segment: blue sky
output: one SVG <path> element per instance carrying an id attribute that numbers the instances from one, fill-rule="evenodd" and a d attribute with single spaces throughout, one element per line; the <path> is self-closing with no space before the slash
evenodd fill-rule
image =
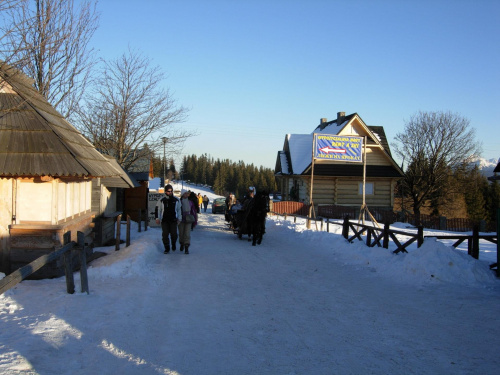
<path id="1" fill-rule="evenodd" d="M 100 0 L 100 26 L 92 41 L 102 58 L 112 59 L 122 55 L 130 47 L 140 51 L 163 69 L 167 76 L 165 83 L 179 103 L 190 108 L 189 118 L 182 126 L 199 134 L 186 142 L 183 154 L 208 154 L 214 157 L 274 168 L 277 152 L 281 150 L 287 133 L 310 134 L 322 118 L 335 119 L 337 112 L 358 113 L 368 125 L 383 126 L 391 144 L 396 134 L 403 131 L 405 122 L 419 111 L 451 111 L 469 119 L 479 141 L 483 143 L 483 157 L 499 159 L 500 152 L 500 1 L 494 0 L 385 0 L 324 1 L 320 0 L 254 0 L 250 1 L 208 0 Z"/>

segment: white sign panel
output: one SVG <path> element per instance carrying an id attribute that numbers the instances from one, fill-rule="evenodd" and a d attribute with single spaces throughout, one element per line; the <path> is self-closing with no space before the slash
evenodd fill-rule
<path id="1" fill-rule="evenodd" d="M 148 226 L 153 227 L 159 227 L 162 225 L 156 224 L 155 217 L 155 208 L 157 203 L 159 199 L 165 196 L 165 194 L 161 193 L 151 193 L 151 191 L 148 195 Z"/>

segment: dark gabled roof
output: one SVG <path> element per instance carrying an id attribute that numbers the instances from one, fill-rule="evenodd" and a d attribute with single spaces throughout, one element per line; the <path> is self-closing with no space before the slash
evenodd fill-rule
<path id="1" fill-rule="evenodd" d="M 101 183 L 107 187 L 122 188 L 133 188 L 141 186 L 133 176 L 132 176 L 125 170 L 120 166 L 114 157 L 106 155 L 104 155 L 110 162 L 114 167 L 116 169 L 120 172 L 120 176 L 106 177 L 101 179 Z"/>
<path id="2" fill-rule="evenodd" d="M 392 157 L 389 144 L 386 136 L 384 128 L 381 126 L 367 126 L 378 139 L 382 145 L 385 151 Z M 367 143 L 372 144 L 376 143 L 373 140 L 369 139 Z"/>
<path id="3" fill-rule="evenodd" d="M 137 181 L 149 181 L 149 172 L 129 172 L 127 173 Z"/>
<path id="4" fill-rule="evenodd" d="M 97 151 L 91 143 L 87 141 L 83 135 L 49 104 L 45 98 L 33 88 L 31 80 L 21 72 L 0 61 L 0 176 L 8 177 L 21 176 L 43 176 L 60 177 L 64 176 L 93 177 L 120 176 L 120 172 L 115 169 L 106 158 Z"/>
<path id="5" fill-rule="evenodd" d="M 498 162 L 497 165 L 493 171 L 495 173 L 496 173 L 500 172 L 500 162 Z"/>

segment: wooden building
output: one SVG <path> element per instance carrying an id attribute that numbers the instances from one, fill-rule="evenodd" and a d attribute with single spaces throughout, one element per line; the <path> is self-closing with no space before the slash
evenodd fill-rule
<path id="1" fill-rule="evenodd" d="M 394 204 L 394 193 L 396 182 L 401 178 L 403 174 L 400 168 L 393 159 L 391 153 L 383 127 L 379 126 L 367 126 L 357 113 L 346 116 L 344 112 L 339 112 L 336 119 L 332 121 L 322 118 L 318 126 L 309 134 L 286 134 L 283 150 L 278 152 L 275 170 L 275 174 L 283 200 L 295 200 L 309 204 L 312 164 L 313 134 L 366 137 L 366 173 L 365 196 L 368 207 L 372 206 L 392 208 Z M 362 203 L 363 179 L 363 163 L 355 163 L 336 161 L 314 160 L 313 192 L 312 197 L 314 205 L 334 205 L 360 207 Z"/>
<path id="2" fill-rule="evenodd" d="M 77 231 L 90 234 L 95 212 L 92 211 L 92 179 L 119 176 L 120 172 L 102 155 L 60 114 L 34 89 L 32 80 L 19 71 L 0 61 L 0 197 L 0 270 L 7 274 L 41 256 L 62 246 L 63 234 L 71 230 L 72 240 L 76 240 Z M 61 271 L 56 263 L 37 272 L 33 277 L 47 277 L 60 275 Z"/>
<path id="3" fill-rule="evenodd" d="M 93 242 L 95 246 L 102 246 L 107 245 L 115 240 L 115 225 L 117 218 L 120 214 L 124 214 L 126 203 L 126 196 L 127 192 L 141 186 L 134 177 L 122 168 L 113 157 L 104 155 L 114 167 L 117 170 L 121 172 L 119 176 L 92 179 L 92 190 L 91 209 L 96 215 L 94 219 L 94 235 Z"/>
<path id="4" fill-rule="evenodd" d="M 499 161 L 493 171 L 494 175 L 489 177 L 488 176 L 488 180 L 492 181 L 496 181 L 500 180 L 500 161 Z"/>

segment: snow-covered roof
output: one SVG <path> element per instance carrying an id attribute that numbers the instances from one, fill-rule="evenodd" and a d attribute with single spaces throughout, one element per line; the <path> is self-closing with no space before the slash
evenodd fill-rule
<path id="1" fill-rule="evenodd" d="M 347 123 L 349 121 L 344 121 L 339 127 L 336 122 L 332 122 L 322 128 L 319 125 L 311 134 L 317 133 L 315 134 L 323 134 L 338 135 Z"/>
<path id="2" fill-rule="evenodd" d="M 291 168 L 290 172 L 297 175 L 302 174 L 307 167 L 311 164 L 312 158 L 312 150 L 313 134 L 288 134 L 288 144 L 291 161 Z"/>

